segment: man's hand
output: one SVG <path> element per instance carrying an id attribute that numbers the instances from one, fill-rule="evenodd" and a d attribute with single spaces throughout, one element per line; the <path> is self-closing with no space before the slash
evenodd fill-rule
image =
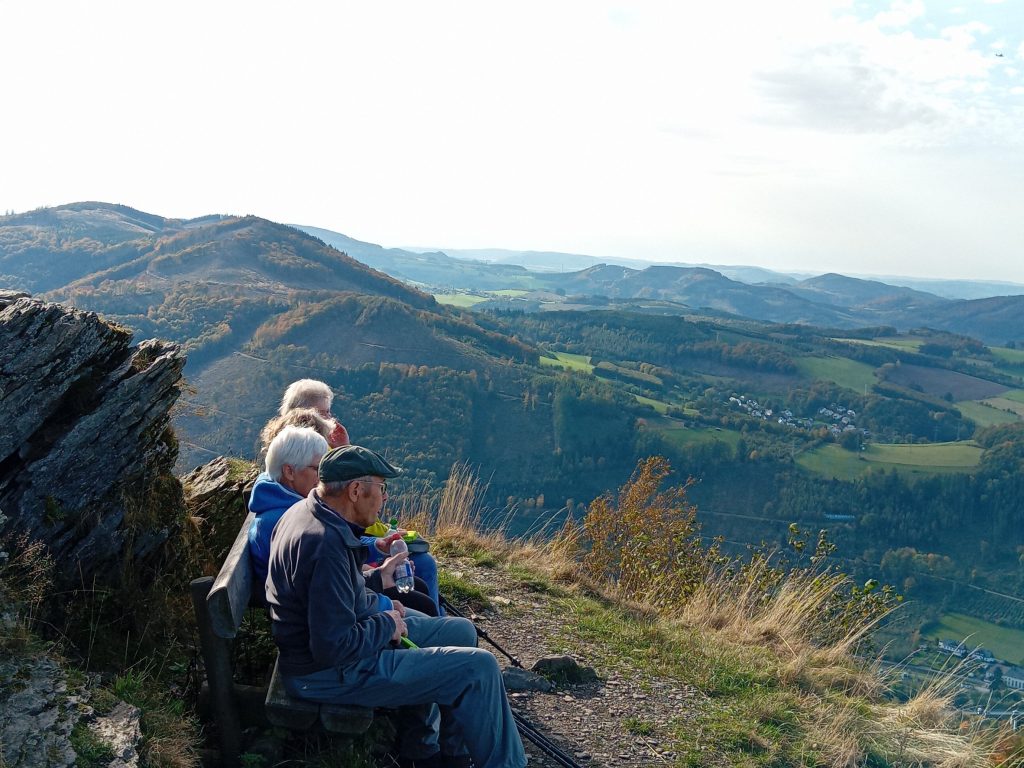
<path id="1" fill-rule="evenodd" d="M 406 624 L 401 614 L 398 610 L 389 610 L 384 612 L 391 617 L 395 624 L 395 629 L 390 641 L 396 644 L 400 642 L 402 637 L 407 634 L 407 629 Z"/>
<path id="2" fill-rule="evenodd" d="M 387 589 L 395 586 L 394 572 L 397 565 L 407 560 L 408 556 L 407 552 L 397 554 L 386 559 L 379 569 L 381 574 L 383 588 Z"/>
<path id="3" fill-rule="evenodd" d="M 396 533 L 391 533 L 384 537 L 378 537 L 374 543 L 376 548 L 385 555 L 389 555 L 391 545 L 395 540 L 404 536 L 406 532 L 402 529 L 397 529 Z"/>
<path id="4" fill-rule="evenodd" d="M 406 609 L 404 605 L 398 600 L 392 599 L 392 603 L 395 610 L 399 611 L 400 615 L 404 618 L 406 614 Z"/>

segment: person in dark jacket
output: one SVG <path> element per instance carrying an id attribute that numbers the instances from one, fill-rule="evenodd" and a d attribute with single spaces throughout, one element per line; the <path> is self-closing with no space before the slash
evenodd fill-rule
<path id="1" fill-rule="evenodd" d="M 282 429 L 275 435 L 268 446 L 264 472 L 258 476 L 251 490 L 248 507 L 255 516 L 248 535 L 250 561 L 261 600 L 264 593 L 272 532 L 281 517 L 288 508 L 305 498 L 318 482 L 317 470 L 320 460 L 329 449 L 326 438 L 312 429 L 289 426 Z M 438 615 L 437 603 L 430 595 L 430 586 L 417 577 L 415 591 L 402 594 L 394 587 L 382 591 L 386 598 L 402 600 L 403 605 L 431 616 Z M 379 556 L 373 560 L 372 567 L 382 567 L 387 559 Z M 385 607 L 391 608 L 389 599 Z M 418 560 L 413 560 L 418 569 Z"/>
<path id="2" fill-rule="evenodd" d="M 472 765 L 476 768 L 524 768 L 526 758 L 506 696 L 500 670 L 493 655 L 477 647 L 473 623 L 461 618 L 432 618 L 407 614 L 399 601 L 389 610 L 381 610 L 378 594 L 368 587 L 362 571 L 365 549 L 360 540 L 366 526 L 373 524 L 387 499 L 387 479 L 399 476 L 400 470 L 369 449 L 350 445 L 329 451 L 319 464 L 319 484 L 307 497 L 290 508 L 277 523 L 271 542 L 267 594 L 273 634 L 280 652 L 279 665 L 285 687 L 291 696 L 320 702 L 403 708 L 411 722 L 400 731 L 409 736 L 402 745 L 403 764 L 416 768 Z M 441 741 L 430 722 L 435 703 L 441 711 Z M 386 588 L 389 574 L 383 569 L 374 573 Z M 405 636 L 418 648 L 398 648 Z"/>

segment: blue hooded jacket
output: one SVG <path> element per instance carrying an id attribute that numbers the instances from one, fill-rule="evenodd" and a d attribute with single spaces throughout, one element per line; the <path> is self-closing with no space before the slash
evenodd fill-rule
<path id="1" fill-rule="evenodd" d="M 257 476 L 249 501 L 249 510 L 256 515 L 249 532 L 250 558 L 255 578 L 255 583 L 264 584 L 267 578 L 271 536 L 274 528 L 284 512 L 303 498 L 298 494 L 272 479 L 266 471 Z"/>

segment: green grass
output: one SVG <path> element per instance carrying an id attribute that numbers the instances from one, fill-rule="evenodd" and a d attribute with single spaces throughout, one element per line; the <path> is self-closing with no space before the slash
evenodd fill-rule
<path id="1" fill-rule="evenodd" d="M 982 401 L 985 405 L 1001 411 L 1008 412 L 1007 415 L 1011 415 L 1024 416 L 1024 402 L 1020 402 L 1014 399 L 1003 397 L 995 397 L 993 398 L 988 398 Z"/>
<path id="2" fill-rule="evenodd" d="M 1024 403 L 1024 390 L 1020 389 L 1012 390 L 1002 393 L 1001 397 L 1010 400 L 1017 402 Z"/>
<path id="3" fill-rule="evenodd" d="M 977 465 L 984 450 L 971 441 L 954 442 L 913 445 L 905 444 L 869 444 L 862 454 L 868 462 L 884 463 L 929 468 L 941 467 L 946 468 L 969 469 Z"/>
<path id="4" fill-rule="evenodd" d="M 1024 350 L 1012 349 L 1001 347 L 990 347 L 991 352 L 997 357 L 1013 365 L 1024 365 Z"/>
<path id="5" fill-rule="evenodd" d="M 813 450 L 800 453 L 796 460 L 797 464 L 807 470 L 825 477 L 834 478 L 846 481 L 853 480 L 868 470 L 868 465 L 860 458 L 860 452 L 854 452 L 848 451 L 835 444 L 825 444 Z"/>
<path id="6" fill-rule="evenodd" d="M 800 454 L 797 458 L 797 463 L 806 469 L 819 475 L 845 480 L 853 480 L 873 468 L 894 469 L 903 473 L 914 475 L 966 472 L 977 466 L 983 450 L 970 440 L 951 443 L 923 444 L 869 444 L 864 451 L 852 452 L 830 443 Z"/>
<path id="7" fill-rule="evenodd" d="M 488 293 L 496 296 L 511 297 L 518 297 L 526 295 L 531 292 L 530 291 L 519 289 L 504 289 L 500 290 L 490 291 Z"/>
<path id="8" fill-rule="evenodd" d="M 660 422 L 649 422 L 651 428 L 658 430 L 663 438 L 677 447 L 712 442 L 725 442 L 730 448 L 734 448 L 742 435 L 737 431 L 725 429 L 717 429 L 709 427 L 699 428 L 681 427 L 672 422 L 667 420 Z"/>
<path id="9" fill-rule="evenodd" d="M 442 569 L 438 574 L 439 592 L 456 604 L 462 606 L 471 605 L 475 611 L 489 607 L 491 604 L 489 599 L 482 589 L 473 583 Z"/>
<path id="10" fill-rule="evenodd" d="M 960 401 L 955 404 L 963 415 L 972 420 L 980 426 L 985 427 L 1012 422 L 1021 420 L 1019 416 L 1001 409 L 995 408 L 982 402 L 974 401 Z"/>
<path id="11" fill-rule="evenodd" d="M 541 356 L 539 360 L 542 366 L 559 367 L 569 370 L 580 371 L 585 373 L 592 374 L 594 367 L 590 362 L 591 356 L 556 352 L 554 358 Z"/>
<path id="12" fill-rule="evenodd" d="M 665 414 L 669 408 L 670 404 L 639 395 L 634 395 L 635 399 L 642 404 L 649 405 L 655 409 L 660 414 Z"/>
<path id="13" fill-rule="evenodd" d="M 810 378 L 830 381 L 859 393 L 869 390 L 873 387 L 877 380 L 872 366 L 844 358 L 830 356 L 828 357 L 805 357 L 797 359 L 797 367 L 803 375 Z"/>
<path id="14" fill-rule="evenodd" d="M 103 740 L 82 721 L 76 723 L 70 735 L 70 743 L 76 754 L 75 764 L 76 768 L 96 768 L 109 765 L 116 755 L 111 745 Z"/>
<path id="15" fill-rule="evenodd" d="M 917 351 L 923 342 L 921 339 L 906 337 L 881 337 L 874 339 L 867 339 L 845 338 L 839 337 L 831 339 L 834 341 L 871 346 L 885 347 L 903 351 Z"/>
<path id="16" fill-rule="evenodd" d="M 922 637 L 934 639 L 946 639 L 960 641 L 970 638 L 967 644 L 971 646 L 982 646 L 989 650 L 998 658 L 1017 665 L 1024 664 L 1024 630 L 1003 627 L 986 621 L 962 614 L 951 613 L 942 615 L 938 621 L 927 624 L 921 630 Z"/>
<path id="17" fill-rule="evenodd" d="M 441 304 L 463 308 L 468 308 L 482 302 L 487 301 L 486 297 L 462 293 L 433 294 L 434 299 Z"/>

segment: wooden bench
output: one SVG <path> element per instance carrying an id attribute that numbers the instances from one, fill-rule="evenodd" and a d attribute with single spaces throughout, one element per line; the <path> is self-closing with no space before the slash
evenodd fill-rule
<path id="1" fill-rule="evenodd" d="M 242 720 L 263 722 L 293 730 L 323 729 L 332 733 L 352 734 L 364 732 L 373 721 L 373 709 L 341 705 L 322 705 L 292 698 L 285 691 L 276 662 L 262 701 L 262 713 L 251 713 L 254 691 L 260 693 L 263 689 L 236 684 L 231 649 L 247 610 L 252 604 L 253 573 L 250 564 L 248 534 L 254 515 L 248 513 L 217 577 L 203 577 L 191 581 L 191 593 L 205 667 L 213 715 L 220 732 L 222 763 L 226 766 L 236 766 L 242 750 Z"/>

